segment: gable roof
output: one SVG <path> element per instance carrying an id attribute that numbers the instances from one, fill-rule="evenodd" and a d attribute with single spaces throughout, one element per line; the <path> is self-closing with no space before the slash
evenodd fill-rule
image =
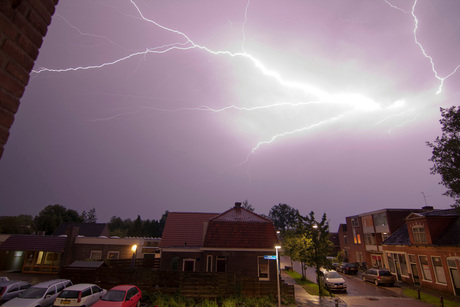
<path id="1" fill-rule="evenodd" d="M 236 206 L 211 219 L 212 221 L 221 222 L 225 221 L 232 222 L 246 222 L 263 223 L 272 222 L 268 219 L 250 211 L 242 207 Z"/>
<path id="2" fill-rule="evenodd" d="M 278 238 L 272 221 L 245 209 L 239 206 L 236 206 L 231 209 L 210 220 L 207 229 L 203 245 L 204 247 L 221 248 L 253 248 L 274 249 L 275 245 L 279 244 Z"/>
<path id="3" fill-rule="evenodd" d="M 107 223 L 88 223 L 68 222 L 64 222 L 54 231 L 52 235 L 57 236 L 66 235 L 68 227 L 79 227 L 78 235 L 82 236 L 89 237 L 109 236 L 108 225 Z"/>
<path id="4" fill-rule="evenodd" d="M 67 238 L 63 237 L 49 236 L 25 235 L 12 235 L 0 245 L 0 250 L 33 251 L 63 252 L 64 250 Z"/>
<path id="5" fill-rule="evenodd" d="M 407 226 L 407 224 L 404 224 L 403 226 L 398 229 L 385 240 L 381 243 L 384 245 L 409 245 L 411 244 Z"/>
<path id="6" fill-rule="evenodd" d="M 205 224 L 212 218 L 218 215 L 218 213 L 201 213 L 179 212 L 169 212 L 167 218 L 161 241 L 159 246 L 162 248 L 169 247 L 198 247 L 202 246 L 203 241 Z"/>

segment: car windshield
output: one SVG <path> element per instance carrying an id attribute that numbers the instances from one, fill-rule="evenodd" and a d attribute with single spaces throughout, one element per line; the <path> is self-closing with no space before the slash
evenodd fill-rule
<path id="1" fill-rule="evenodd" d="M 379 275 L 382 276 L 392 276 L 392 274 L 388 271 L 379 271 Z"/>
<path id="2" fill-rule="evenodd" d="M 123 301 L 125 297 L 125 291 L 117 290 L 109 290 L 101 299 L 101 300 L 108 301 Z"/>
<path id="3" fill-rule="evenodd" d="M 32 299 L 42 298 L 45 293 L 47 289 L 45 288 L 41 288 L 31 287 L 18 296 L 21 298 Z"/>
<path id="4" fill-rule="evenodd" d="M 329 273 L 325 273 L 325 277 L 329 279 L 332 278 L 341 278 L 341 275 L 336 272 L 327 272 Z"/>
<path id="5" fill-rule="evenodd" d="M 58 296 L 58 298 L 65 298 L 74 299 L 78 298 L 79 294 L 79 291 L 71 290 L 63 290 Z"/>

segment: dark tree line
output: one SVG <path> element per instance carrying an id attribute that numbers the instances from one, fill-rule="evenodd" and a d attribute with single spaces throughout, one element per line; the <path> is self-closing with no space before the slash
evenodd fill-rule
<path id="1" fill-rule="evenodd" d="M 161 237 L 163 232 L 167 216 L 169 211 L 166 211 L 159 220 L 152 219 L 142 220 L 139 214 L 134 221 L 128 218 L 123 220 L 119 217 L 113 216 L 108 224 L 110 235 L 113 236 L 126 237 L 124 236 L 133 237 Z"/>
<path id="2" fill-rule="evenodd" d="M 0 217 L 0 234 L 30 234 L 44 231 L 46 235 L 52 234 L 63 222 L 97 223 L 96 209 L 92 208 L 88 212 L 84 211 L 81 214 L 75 210 L 66 208 L 58 204 L 53 205 L 49 205 L 42 209 L 37 216 L 33 217 L 30 215 L 6 216 Z M 122 219 L 119 217 L 113 216 L 108 224 L 110 236 L 123 236 L 142 237 L 161 237 L 168 212 L 167 210 L 162 216 L 160 220 L 142 220 L 139 215 L 133 222 L 131 219 Z"/>

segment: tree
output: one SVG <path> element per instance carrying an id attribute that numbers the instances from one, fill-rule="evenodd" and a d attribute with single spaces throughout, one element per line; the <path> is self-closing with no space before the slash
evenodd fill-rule
<path id="1" fill-rule="evenodd" d="M 85 223 L 96 223 L 97 221 L 96 210 L 93 206 L 93 208 L 88 211 L 90 212 L 83 211 L 81 215 L 81 217 Z"/>
<path id="2" fill-rule="evenodd" d="M 248 200 L 245 200 L 244 202 L 243 200 L 242 207 L 251 212 L 254 212 L 255 208 L 250 204 L 249 205 Z"/>
<path id="3" fill-rule="evenodd" d="M 330 267 L 331 263 L 327 258 L 331 244 L 332 244 L 329 238 L 329 226 L 327 220 L 326 214 L 323 215 L 321 222 L 317 222 L 313 211 L 306 217 L 301 217 L 301 223 L 298 223 L 295 230 L 288 230 L 285 235 L 283 242 L 283 249 L 285 253 L 290 256 L 292 260 L 301 262 L 303 279 L 305 278 L 304 265 L 315 267 L 316 277 L 320 295 L 321 296 L 322 292 L 321 287 L 322 287 L 320 278 L 322 274 L 320 270 L 321 267 Z"/>
<path id="4" fill-rule="evenodd" d="M 46 235 L 52 234 L 61 223 L 66 222 L 83 222 L 82 217 L 78 213 L 78 212 L 72 209 L 66 209 L 64 206 L 57 204 L 53 205 L 49 205 L 42 209 L 39 213 L 33 220 L 33 226 L 36 231 L 45 231 Z"/>
<path id="5" fill-rule="evenodd" d="M 440 122 L 442 126 L 442 135 L 437 137 L 434 143 L 426 142 L 427 146 L 432 149 L 432 157 L 428 160 L 435 164 L 430 168 L 431 174 L 437 174 L 441 175 L 441 180 L 440 184 L 444 185 L 448 190 L 443 194 L 454 198 L 455 202 L 452 206 L 458 208 L 460 204 L 460 107 L 454 106 L 448 108 L 440 108 L 442 118 Z"/>
<path id="6" fill-rule="evenodd" d="M 269 218 L 273 221 L 275 228 L 279 229 L 282 232 L 283 236 L 287 229 L 296 227 L 298 223 L 300 214 L 298 210 L 293 208 L 286 204 L 280 204 L 276 205 L 270 210 L 269 214 Z"/>
<path id="7" fill-rule="evenodd" d="M 322 293 L 320 276 L 321 277 L 322 273 L 320 270 L 321 267 L 326 267 L 326 268 L 331 266 L 330 260 L 326 259 L 328 254 L 332 243 L 329 238 L 329 226 L 325 212 L 320 222 L 316 222 L 313 211 L 311 211 L 309 215 L 304 218 L 305 232 L 306 237 L 311 240 L 311 244 L 307 248 L 307 254 L 308 256 L 306 260 L 307 265 L 315 267 L 317 283 L 319 288 L 319 292 L 320 298 Z"/>
<path id="8" fill-rule="evenodd" d="M 31 215 L 20 215 L 16 216 L 4 216 L 0 217 L 0 234 L 29 234 L 32 232 L 31 229 L 33 219 Z"/>

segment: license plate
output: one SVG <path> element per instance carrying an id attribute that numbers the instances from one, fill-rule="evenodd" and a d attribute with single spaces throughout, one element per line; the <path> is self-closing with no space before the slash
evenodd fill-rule
<path id="1" fill-rule="evenodd" d="M 71 303 L 71 301 L 69 300 L 64 300 L 60 303 L 64 304 L 68 304 L 67 305 Z"/>

